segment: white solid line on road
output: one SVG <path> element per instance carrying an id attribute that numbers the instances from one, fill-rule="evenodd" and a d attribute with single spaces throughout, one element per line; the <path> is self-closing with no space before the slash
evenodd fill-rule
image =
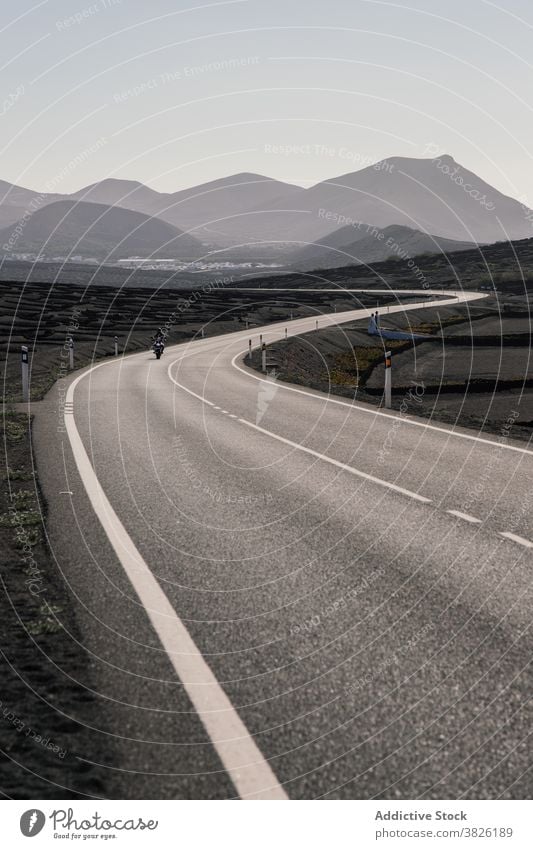
<path id="1" fill-rule="evenodd" d="M 533 542 L 527 539 L 515 534 L 511 532 L 500 532 L 500 535 L 506 538 L 527 548 L 533 548 Z"/>
<path id="2" fill-rule="evenodd" d="M 64 421 L 77 468 L 92 506 L 109 540 L 148 616 L 223 765 L 242 799 L 269 799 L 284 800 L 288 797 L 208 665 L 156 579 L 125 529 L 104 492 L 88 457 L 73 416 L 65 416 Z M 79 376 L 68 388 L 67 398 L 73 402 L 75 387 L 85 376 L 105 364 L 100 364 Z"/>
<path id="3" fill-rule="evenodd" d="M 464 520 L 468 522 L 476 524 L 482 522 L 482 520 L 471 515 L 462 512 L 457 510 L 447 510 L 449 514 Z"/>
<path id="4" fill-rule="evenodd" d="M 423 503 L 431 503 L 432 500 L 402 487 L 369 474 L 334 459 L 288 439 L 268 430 L 264 429 L 253 423 L 241 418 L 237 418 L 238 422 L 256 430 L 291 447 L 303 452 L 307 453 L 321 460 L 337 467 L 352 474 L 408 497 Z M 181 389 L 199 400 L 212 406 L 212 402 L 179 383 L 171 374 L 172 366 L 180 360 L 175 360 L 169 364 L 167 371 L 170 380 Z"/>

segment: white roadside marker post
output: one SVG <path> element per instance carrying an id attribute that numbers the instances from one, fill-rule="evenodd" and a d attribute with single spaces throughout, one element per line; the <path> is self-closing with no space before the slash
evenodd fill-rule
<path id="1" fill-rule="evenodd" d="M 263 344 L 263 336 L 261 333 L 259 338 L 260 344 L 261 348 Z"/>
<path id="2" fill-rule="evenodd" d="M 203 326 L 201 329 L 201 337 L 204 338 L 205 333 L 204 328 Z"/>
<path id="3" fill-rule="evenodd" d="M 115 334 L 114 341 L 114 346 L 115 356 L 118 356 L 118 338 Z"/>
<path id="4" fill-rule="evenodd" d="M 266 374 L 267 372 L 267 358 L 266 360 L 267 355 L 266 344 L 263 343 L 262 348 L 262 372 Z"/>
<path id="5" fill-rule="evenodd" d="M 385 406 L 387 409 L 391 409 L 391 400 L 392 366 L 391 351 L 385 351 L 385 386 L 384 390 L 385 394 Z"/>
<path id="6" fill-rule="evenodd" d="M 252 361 L 252 341 L 250 338 L 249 341 L 248 346 L 249 350 L 248 354 L 250 362 Z"/>
<path id="7" fill-rule="evenodd" d="M 69 340 L 69 366 L 70 370 L 73 370 L 74 366 L 74 341 L 72 337 L 70 337 Z"/>
<path id="8" fill-rule="evenodd" d="M 27 403 L 29 400 L 29 369 L 28 346 L 21 346 L 21 357 L 22 379 L 22 393 L 23 401 Z"/>

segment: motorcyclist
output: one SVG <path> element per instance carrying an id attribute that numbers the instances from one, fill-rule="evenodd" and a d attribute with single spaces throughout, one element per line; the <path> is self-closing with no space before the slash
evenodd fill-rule
<path id="1" fill-rule="evenodd" d="M 156 333 L 153 340 L 152 347 L 155 353 L 161 355 L 164 349 L 165 345 L 165 339 L 164 334 L 161 328 L 159 328 Z"/>

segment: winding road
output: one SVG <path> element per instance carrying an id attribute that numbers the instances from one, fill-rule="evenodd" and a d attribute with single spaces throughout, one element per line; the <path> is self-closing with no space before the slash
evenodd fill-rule
<path id="1" fill-rule="evenodd" d="M 53 552 L 68 584 L 99 705 L 99 721 L 93 732 L 115 798 L 529 798 L 530 660 L 531 580 L 533 572 L 533 451 L 512 439 L 512 425 L 497 438 L 416 418 L 416 386 L 400 414 L 266 379 L 246 366 L 248 330 L 169 347 L 159 362 L 148 352 L 105 361 L 72 376 L 65 399 L 52 389 L 35 416 L 34 439 L 40 479 L 49 508 L 48 531 Z M 315 316 L 253 329 L 268 342 L 315 329 Z M 452 297 L 423 290 L 421 302 L 390 306 L 390 312 L 471 301 L 484 296 L 468 292 Z M 319 327 L 366 318 L 367 309 L 320 316 Z"/>

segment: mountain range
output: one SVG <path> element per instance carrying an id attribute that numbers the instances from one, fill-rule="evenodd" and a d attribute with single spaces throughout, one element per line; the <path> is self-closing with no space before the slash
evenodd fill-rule
<path id="1" fill-rule="evenodd" d="M 512 238 L 517 239 L 531 235 L 531 225 L 526 219 L 528 212 L 521 203 L 503 194 L 457 163 L 449 155 L 434 159 L 391 158 L 375 165 L 322 182 L 276 203 L 276 209 L 264 208 L 261 220 L 263 232 L 274 230 L 283 221 L 283 238 L 312 242 L 334 229 L 334 222 L 350 223 L 363 222 L 383 228 L 392 224 L 400 224 L 433 235 L 456 240 L 485 243 Z"/>
<path id="2" fill-rule="evenodd" d="M 530 210 L 514 199 L 503 194 L 452 159 L 448 154 L 432 159 L 394 157 L 356 171 L 304 188 L 257 174 L 241 173 L 172 193 L 161 193 L 137 181 L 108 179 L 90 185 L 71 195 L 38 193 L 0 180 L 0 245 L 7 254 L 36 253 L 55 256 L 72 254 L 111 260 L 133 256 L 192 258 L 206 255 L 211 250 L 222 250 L 224 259 L 246 256 L 283 257 L 284 264 L 308 268 L 315 257 L 319 267 L 333 259 L 332 251 L 344 251 L 346 262 L 384 259 L 385 243 L 365 230 L 369 227 L 383 231 L 394 225 L 406 228 L 396 234 L 386 234 L 409 253 L 460 249 L 465 245 L 531 237 Z M 14 241 L 13 234 L 19 221 L 24 221 Z M 344 261 L 339 253 L 334 264 Z"/>

